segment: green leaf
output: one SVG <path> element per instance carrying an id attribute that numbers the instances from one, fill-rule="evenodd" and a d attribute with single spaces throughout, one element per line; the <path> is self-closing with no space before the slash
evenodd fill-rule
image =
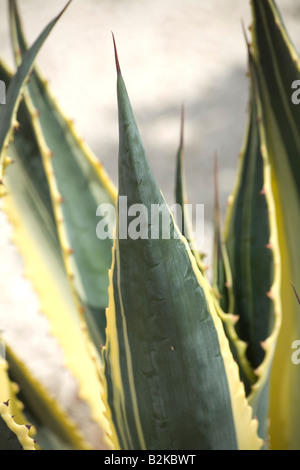
<path id="1" fill-rule="evenodd" d="M 90 408 L 92 417 L 102 429 L 109 429 L 103 414 L 103 406 L 101 400 L 102 386 L 99 377 L 99 358 L 97 358 L 83 327 L 82 320 L 77 311 L 64 267 L 48 185 L 30 116 L 23 101 L 18 109 L 18 118 L 21 124 L 9 149 L 13 162 L 7 169 L 6 176 L 6 195 L 2 199 L 2 206 L 13 226 L 13 239 L 23 258 L 26 277 L 30 280 L 38 296 L 40 310 L 48 318 L 51 331 L 58 341 L 63 351 L 66 366 L 78 383 L 78 397 L 87 403 Z M 8 84 L 12 74 L 0 63 L 0 77 Z M 32 406 L 38 407 L 38 401 L 33 401 Z M 47 428 L 47 420 L 42 424 Z"/>
<path id="2" fill-rule="evenodd" d="M 300 285 L 300 255 L 299 244 L 300 220 L 300 107 L 292 103 L 293 82 L 300 79 L 299 58 L 289 38 L 275 3 L 269 0 L 260 1 L 252 0 L 252 8 L 253 22 L 252 26 L 253 58 L 257 71 L 258 86 L 264 118 L 266 146 L 270 161 L 272 174 L 272 189 L 275 200 L 276 218 L 281 256 L 281 267 L 282 271 L 281 292 L 283 313 L 281 330 L 278 341 L 271 380 L 271 448 L 286 449 L 299 449 L 300 402 L 299 397 L 300 377 L 299 370 L 291 359 L 291 345 L 300 335 L 300 324 L 299 307 L 290 284 L 292 281 L 296 288 Z"/>
<path id="3" fill-rule="evenodd" d="M 235 301 L 234 313 L 240 316 L 237 325 L 237 330 L 240 337 L 248 343 L 247 354 L 248 359 L 254 370 L 263 361 L 264 353 L 261 344 L 270 334 L 274 326 L 274 306 L 269 294 L 272 286 L 274 275 L 274 257 L 272 249 L 270 222 L 269 217 L 270 209 L 266 192 L 267 185 L 265 180 L 263 158 L 261 154 L 262 145 L 257 120 L 261 119 L 258 115 L 256 103 L 252 98 L 249 125 L 244 150 L 240 156 L 241 161 L 237 185 L 231 200 L 231 205 L 226 229 L 226 244 L 232 272 L 234 297 Z"/>
<path id="4" fill-rule="evenodd" d="M 116 56 L 120 146 L 119 151 L 119 187 L 117 236 L 115 241 L 109 291 L 110 299 L 107 315 L 107 342 L 103 351 L 107 384 L 107 398 L 122 449 L 216 449 L 259 448 L 261 443 L 256 434 L 256 422 L 251 421 L 251 410 L 247 404 L 236 365 L 233 361 L 220 319 L 216 313 L 207 280 L 202 275 L 186 241 L 177 228 L 155 180 L 144 150 L 121 73 L 119 63 Z M 161 232 L 156 240 L 151 230 L 158 228 L 155 220 L 146 218 L 145 208 L 149 215 L 152 207 L 165 208 L 164 221 L 161 229 L 170 228 L 170 237 L 164 239 Z M 142 212 L 135 218 L 129 217 L 124 228 L 124 200 L 130 210 L 136 208 Z M 125 236 L 123 230 L 131 231 L 140 221 L 141 237 Z"/>
<path id="5" fill-rule="evenodd" d="M 25 417 L 23 413 L 24 404 L 17 398 L 17 395 L 19 388 L 16 383 L 12 382 L 9 378 L 8 373 L 8 365 L 6 360 L 1 356 L 0 367 L 0 439 L 0 450 L 35 450 L 35 444 L 32 438 L 33 432 L 34 430 Z"/>
<path id="6" fill-rule="evenodd" d="M 31 70 L 35 59 L 44 42 L 52 30 L 58 20 L 71 2 L 70 0 L 60 14 L 48 24 L 34 43 L 26 53 L 21 64 L 13 78 L 7 90 L 6 105 L 1 107 L 0 120 L 0 180 L 3 180 L 4 172 L 4 161 L 7 149 L 13 134 L 13 125 L 15 121 L 16 114 L 22 95 L 22 90 Z"/>
<path id="7" fill-rule="evenodd" d="M 239 317 L 236 327 L 237 334 L 247 345 L 244 362 L 246 366 L 241 372 L 250 403 L 260 423 L 259 432 L 264 441 L 268 441 L 269 380 L 276 343 L 281 322 L 281 305 L 279 293 L 280 277 L 280 260 L 276 222 L 274 215 L 275 205 L 271 185 L 270 163 L 265 143 L 264 118 L 257 86 L 256 69 L 249 49 L 249 65 L 251 81 L 251 93 L 248 125 L 243 148 L 240 157 L 240 162 L 237 182 L 232 197 L 226 225 L 226 244 L 232 275 L 234 302 L 233 313 Z"/>
<path id="8" fill-rule="evenodd" d="M 213 262 L 213 276 L 212 285 L 217 300 L 223 312 L 233 312 L 232 276 L 229 262 L 221 224 L 221 215 L 219 203 L 218 178 L 218 160 L 216 155 L 215 157 L 214 179 L 215 185 L 215 196 L 214 219 L 214 239 Z"/>
<path id="9" fill-rule="evenodd" d="M 0 403 L 0 450 L 35 450 L 34 442 L 28 435 L 28 430 L 25 425 L 17 425 L 8 411 L 8 405 Z"/>
<path id="10" fill-rule="evenodd" d="M 188 203 L 188 199 L 186 191 L 186 186 L 184 172 L 184 109 L 182 106 L 181 117 L 181 122 L 180 141 L 177 153 L 175 196 L 176 203 L 180 208 L 181 212 L 179 215 L 180 228 L 184 236 L 187 240 L 191 248 L 192 252 L 195 257 L 198 267 L 204 275 L 206 268 L 203 262 L 203 256 L 198 250 L 196 245 L 196 241 L 194 236 L 191 222 L 188 211 L 186 210 Z"/>
<path id="11" fill-rule="evenodd" d="M 92 449 L 91 445 L 88 443 L 78 425 L 68 414 L 64 407 L 60 404 L 56 400 L 39 381 L 24 363 L 17 358 L 10 347 L 6 346 L 6 355 L 9 366 L 9 377 L 22 386 L 19 394 L 20 398 L 26 406 L 25 413 L 30 419 L 30 423 L 34 424 L 37 432 L 35 437 L 39 445 L 43 444 L 39 439 L 40 432 L 42 434 L 44 443 L 46 443 L 45 436 L 56 436 L 56 440 L 59 441 L 66 447 L 73 450 L 88 450 Z M 43 450 L 47 450 L 47 447 L 42 447 Z"/>
<path id="12" fill-rule="evenodd" d="M 34 69 L 27 87 L 28 91 L 25 95 L 25 101 L 32 118 L 36 138 L 42 156 L 44 168 L 48 183 L 60 242 L 65 266 L 74 294 L 79 311 L 83 314 L 91 335 L 97 348 L 105 342 L 105 309 L 108 303 L 108 278 L 107 271 L 111 264 L 111 256 L 112 242 L 111 238 L 99 239 L 96 234 L 98 207 L 102 205 L 109 205 L 114 207 L 116 195 L 114 186 L 104 169 L 101 163 L 77 134 L 71 121 L 64 116 L 58 105 L 53 98 L 47 85 L 38 72 Z M 10 0 L 12 38 L 17 62 L 26 50 L 26 45 L 15 1 Z"/>

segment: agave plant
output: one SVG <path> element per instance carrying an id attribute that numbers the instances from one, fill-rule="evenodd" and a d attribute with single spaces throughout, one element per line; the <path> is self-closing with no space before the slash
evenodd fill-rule
<path id="1" fill-rule="evenodd" d="M 51 449 L 182 450 L 195 449 L 300 449 L 298 430 L 300 407 L 297 391 L 298 370 L 291 360 L 291 345 L 299 336 L 298 302 L 290 283 L 300 286 L 298 238 L 300 224 L 300 174 L 299 111 L 291 99 L 293 83 L 300 78 L 299 61 L 273 0 L 252 0 L 251 40 L 245 35 L 248 55 L 250 91 L 248 121 L 239 161 L 236 184 L 229 201 L 224 231 L 219 210 L 217 159 L 215 167 L 215 198 L 213 279 L 208 279 L 203 261 L 190 229 L 183 166 L 184 120 L 182 116 L 175 188 L 176 202 L 181 209 L 181 219 L 177 220 L 166 203 L 149 164 L 123 79 L 115 42 L 119 131 L 118 189 L 114 185 L 100 162 L 78 135 L 71 121 L 64 116 L 34 63 L 37 53 L 61 14 L 50 23 L 31 47 L 27 46 L 15 0 L 9 0 L 12 42 L 18 71 L 13 72 L 1 61 L 0 79 L 8 85 L 6 104 L 0 106 L 0 159 L 2 208 L 12 223 L 15 243 L 23 256 L 27 275 L 39 296 L 41 308 L 64 352 L 66 366 L 78 384 L 78 399 L 85 403 L 97 431 L 98 441 L 92 443 L 77 423 L 40 382 L 10 344 L 5 342 L 6 361 L 1 364 L 0 399 L 0 449 Z M 96 237 L 97 213 L 105 222 L 106 212 L 99 212 L 99 207 L 114 207 L 117 215 L 114 236 Z M 165 238 L 161 230 L 152 235 L 156 221 L 145 219 L 154 206 L 160 209 L 171 236 Z M 128 207 L 140 209 L 127 214 L 125 228 L 128 232 L 133 221 L 139 228 L 137 237 L 124 236 L 124 197 Z"/>

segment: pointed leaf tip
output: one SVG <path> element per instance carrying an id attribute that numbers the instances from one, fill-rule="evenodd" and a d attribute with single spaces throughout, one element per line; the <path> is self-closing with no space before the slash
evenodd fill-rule
<path id="1" fill-rule="evenodd" d="M 120 75 L 121 75 L 121 71 L 118 57 L 117 49 L 115 39 L 113 32 L 112 33 L 113 43 L 114 47 L 115 59 L 117 74 Z"/>
<path id="2" fill-rule="evenodd" d="M 181 148 L 183 148 L 184 142 L 184 104 L 182 104 L 181 111 L 181 120 L 180 137 L 180 144 Z"/>
<path id="3" fill-rule="evenodd" d="M 58 17 L 60 17 L 66 10 L 72 1 L 73 0 L 69 0 L 65 6 L 59 14 Z"/>
<path id="4" fill-rule="evenodd" d="M 246 28 L 244 22 L 242 18 L 241 20 L 241 24 L 243 33 L 247 47 L 249 52 L 250 52 L 250 46 L 251 46 L 247 36 Z"/>

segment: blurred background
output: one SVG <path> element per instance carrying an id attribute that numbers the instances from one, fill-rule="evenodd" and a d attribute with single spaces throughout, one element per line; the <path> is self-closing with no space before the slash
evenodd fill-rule
<path id="1" fill-rule="evenodd" d="M 210 264 L 212 243 L 213 171 L 214 153 L 219 155 L 219 192 L 224 223 L 227 199 L 233 188 L 236 175 L 238 155 L 242 144 L 247 116 L 248 88 L 247 73 L 247 53 L 242 28 L 243 22 L 247 30 L 250 23 L 250 4 L 245 0 L 74 0 L 38 54 L 37 64 L 50 83 L 51 88 L 66 115 L 74 119 L 77 129 L 104 165 L 113 181 L 117 184 L 118 133 L 116 91 L 116 78 L 111 31 L 115 34 L 122 72 L 141 133 L 146 151 L 159 185 L 169 205 L 174 202 L 175 158 L 179 140 L 181 105 L 185 105 L 185 169 L 188 195 L 191 203 L 203 203 L 205 207 L 205 236 L 204 249 Z M 71 380 L 63 370 L 59 353 L 48 336 L 47 323 L 43 317 L 36 314 L 38 307 L 34 294 L 22 276 L 22 263 L 10 241 L 10 229 L 3 214 L 0 214 L 1 233 L 0 250 L 3 261 L 0 265 L 0 330 L 5 330 L 6 337 L 24 347 L 24 358 L 33 365 L 61 398 L 69 400 L 67 382 Z M 31 44 L 46 24 L 64 7 L 66 0 L 18 0 L 27 40 Z M 278 0 L 277 2 L 290 35 L 298 51 L 300 47 L 299 23 L 300 15 L 300 0 Z M 0 33 L 1 57 L 13 67 L 13 58 L 9 40 L 8 1 L 1 0 L 1 16 Z M 32 348 L 37 348 L 38 354 L 29 353 L 23 322 L 31 318 L 30 332 Z M 43 364 L 50 358 L 54 366 L 47 371 Z M 58 368 L 62 377 L 57 381 Z M 39 352 L 42 341 L 43 355 Z"/>

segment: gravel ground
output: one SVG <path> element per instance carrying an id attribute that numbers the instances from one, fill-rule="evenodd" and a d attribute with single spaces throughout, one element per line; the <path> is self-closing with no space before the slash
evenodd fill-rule
<path id="1" fill-rule="evenodd" d="M 97 156 L 101 159 L 114 182 L 117 183 L 117 165 L 118 143 L 117 137 L 116 78 L 111 35 L 112 30 L 116 38 L 122 70 L 150 162 L 166 199 L 171 205 L 174 201 L 175 156 L 179 139 L 179 121 L 181 104 L 185 104 L 185 145 L 187 190 L 191 203 L 205 203 L 205 240 L 204 247 L 210 261 L 212 228 L 213 180 L 213 157 L 216 151 L 219 157 L 219 174 L 221 205 L 224 216 L 227 198 L 231 191 L 235 180 L 237 159 L 244 133 L 248 95 L 246 47 L 242 32 L 241 21 L 248 27 L 250 23 L 250 9 L 248 1 L 233 0 L 103 0 L 74 0 L 38 55 L 38 65 L 50 82 L 51 88 L 67 115 L 74 118 L 77 128 Z M 22 275 L 22 263 L 10 241 L 10 228 L 0 212 L 0 251 L 3 261 L 0 265 L 0 329 L 5 331 L 4 337 L 21 350 L 24 358 L 40 375 L 56 396 L 71 409 L 76 387 L 64 368 L 60 351 L 54 340 L 49 336 L 47 321 L 38 314 L 38 303 L 32 290 Z M 36 38 L 42 28 L 65 5 L 65 0 L 18 0 L 29 43 Z M 296 27 L 300 17 L 300 0 L 281 0 L 277 3 L 296 46 L 300 51 L 300 39 Z M 13 65 L 8 37 L 7 2 L 1 0 L 2 18 L 0 29 L 1 57 Z M 27 324 L 31 340 L 29 346 L 26 334 Z"/>

